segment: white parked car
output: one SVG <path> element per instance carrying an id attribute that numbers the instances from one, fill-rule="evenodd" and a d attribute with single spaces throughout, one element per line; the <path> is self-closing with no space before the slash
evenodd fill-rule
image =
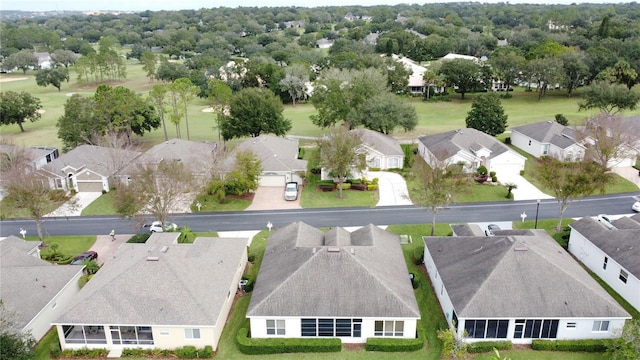
<path id="1" fill-rule="evenodd" d="M 287 182 L 285 188 L 284 199 L 288 201 L 292 201 L 297 199 L 298 195 L 298 186 L 297 182 Z"/>
<path id="2" fill-rule="evenodd" d="M 640 201 L 636 201 L 632 206 L 632 210 L 636 212 L 640 212 Z"/>
<path id="3" fill-rule="evenodd" d="M 149 227 L 149 231 L 153 233 L 156 232 L 168 232 L 177 230 L 177 225 L 174 223 L 166 223 L 163 228 L 161 221 L 154 221 Z"/>
<path id="4" fill-rule="evenodd" d="M 601 223 L 609 229 L 616 229 L 614 225 L 613 226 L 612 221 L 607 215 L 601 214 L 597 216 L 597 220 L 601 222 Z"/>

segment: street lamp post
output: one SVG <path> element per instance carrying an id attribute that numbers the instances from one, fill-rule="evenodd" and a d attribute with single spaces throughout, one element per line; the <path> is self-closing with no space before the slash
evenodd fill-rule
<path id="1" fill-rule="evenodd" d="M 534 229 L 537 229 L 537 225 L 538 219 L 539 209 L 541 200 L 539 199 L 537 199 L 537 203 L 536 212 L 535 220 Z"/>

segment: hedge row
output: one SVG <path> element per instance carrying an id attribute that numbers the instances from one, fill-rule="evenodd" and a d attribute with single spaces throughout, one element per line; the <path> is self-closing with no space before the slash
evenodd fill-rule
<path id="1" fill-rule="evenodd" d="M 573 352 L 577 351 L 590 352 L 606 352 L 609 340 L 603 339 L 566 340 L 548 340 L 534 339 L 532 343 L 532 349 L 536 350 L 557 351 L 566 351 Z"/>
<path id="2" fill-rule="evenodd" d="M 420 336 L 420 331 L 418 337 L 414 339 L 383 338 L 368 338 L 364 348 L 368 351 L 393 352 L 407 352 L 416 351 L 422 349 L 425 341 L 424 336 Z"/>
<path id="3" fill-rule="evenodd" d="M 102 358 L 108 355 L 109 351 L 103 348 L 99 348 L 93 349 L 83 348 L 81 349 L 68 349 L 61 351 L 60 355 L 67 357 L 75 356 L 89 358 Z"/>
<path id="4" fill-rule="evenodd" d="M 123 349 L 122 354 L 123 356 L 138 357 L 150 356 L 151 357 L 161 356 L 166 357 L 172 354 L 179 358 L 184 359 L 207 358 L 212 358 L 214 354 L 213 348 L 210 345 L 200 349 L 193 346 L 185 346 L 174 350 L 160 349 L 149 349 L 127 348 Z"/>
<path id="5" fill-rule="evenodd" d="M 336 338 L 299 339 L 293 338 L 271 338 L 267 339 L 259 338 L 249 338 L 248 335 L 249 332 L 247 328 L 241 328 L 238 332 L 237 339 L 241 353 L 252 355 L 271 354 L 287 353 L 324 352 L 340 352 L 342 349 L 342 344 L 340 339 Z"/>
<path id="6" fill-rule="evenodd" d="M 476 353 L 491 352 L 495 349 L 500 350 L 510 350 L 514 347 L 511 341 L 483 341 L 481 342 L 476 342 L 468 344 L 467 349 L 468 353 Z"/>

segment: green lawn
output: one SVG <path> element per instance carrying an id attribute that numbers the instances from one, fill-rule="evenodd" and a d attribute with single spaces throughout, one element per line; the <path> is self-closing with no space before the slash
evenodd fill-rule
<path id="1" fill-rule="evenodd" d="M 88 206 L 82 210 L 81 214 L 82 216 L 103 215 L 118 215 L 113 205 L 114 198 L 115 194 L 115 190 L 111 190 L 111 191 L 107 193 L 102 195 Z"/>
<path id="2" fill-rule="evenodd" d="M 50 254 L 51 250 L 50 246 L 54 244 L 58 244 L 58 252 L 59 252 L 67 256 L 75 256 L 89 249 L 96 241 L 96 235 L 91 235 L 87 236 L 83 235 L 71 235 L 69 236 L 50 236 L 52 237 L 45 236 L 44 243 L 49 246 L 41 251 L 42 255 Z M 27 240 L 32 241 L 38 241 L 37 237 L 28 235 Z"/>

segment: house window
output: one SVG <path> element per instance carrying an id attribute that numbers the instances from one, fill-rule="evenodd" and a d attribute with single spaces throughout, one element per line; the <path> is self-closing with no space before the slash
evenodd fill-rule
<path id="1" fill-rule="evenodd" d="M 574 322 L 568 322 L 566 326 L 568 328 L 576 328 L 576 323 Z"/>
<path id="2" fill-rule="evenodd" d="M 594 321 L 593 327 L 592 330 L 594 332 L 607 332 L 609 327 L 609 321 Z"/>
<path id="3" fill-rule="evenodd" d="M 317 319 L 303 319 L 305 318 L 301 319 L 301 334 L 303 337 L 308 336 L 317 336 Z"/>
<path id="4" fill-rule="evenodd" d="M 606 270 L 608 261 L 608 257 L 604 257 L 603 268 L 605 270 Z"/>
<path id="5" fill-rule="evenodd" d="M 572 151 L 568 151 L 565 157 L 565 161 L 572 161 L 573 159 L 573 155 Z"/>
<path id="6" fill-rule="evenodd" d="M 465 322 L 465 328 L 466 336 L 470 338 L 506 338 L 509 324 L 509 320 L 492 320 L 480 319 L 476 320 L 472 319 L 467 319 Z"/>
<path id="7" fill-rule="evenodd" d="M 388 159 L 388 168 L 399 168 L 400 166 L 399 158 L 395 157 L 392 157 Z"/>
<path id="8" fill-rule="evenodd" d="M 628 273 L 625 271 L 621 269 L 620 272 L 619 278 L 622 282 L 626 284 L 628 279 Z"/>
<path id="9" fill-rule="evenodd" d="M 185 330 L 185 339 L 200 339 L 200 330 L 198 329 L 194 329 L 188 328 L 186 329 Z"/>
<path id="10" fill-rule="evenodd" d="M 372 158 L 369 162 L 369 166 L 373 168 L 380 168 L 381 166 L 381 162 L 380 158 L 376 157 L 374 158 Z"/>
<path id="11" fill-rule="evenodd" d="M 285 321 L 283 320 L 266 320 L 266 327 L 267 335 L 285 335 Z"/>
<path id="12" fill-rule="evenodd" d="M 375 321 L 374 328 L 374 336 L 384 336 L 388 337 L 399 336 L 403 336 L 404 332 L 404 321 L 397 321 Z"/>
<path id="13" fill-rule="evenodd" d="M 532 320 L 519 319 L 515 321 L 514 338 L 549 338 L 553 339 L 557 337 L 557 333 L 559 320 L 538 320 L 540 319 Z"/>
<path id="14" fill-rule="evenodd" d="M 334 336 L 334 319 L 318 319 L 318 336 L 321 336 L 330 337 Z"/>
<path id="15" fill-rule="evenodd" d="M 305 318 L 301 320 L 301 335 L 304 337 L 354 337 L 362 337 L 362 319 L 351 319 L 347 318 L 337 319 L 326 319 Z"/>

